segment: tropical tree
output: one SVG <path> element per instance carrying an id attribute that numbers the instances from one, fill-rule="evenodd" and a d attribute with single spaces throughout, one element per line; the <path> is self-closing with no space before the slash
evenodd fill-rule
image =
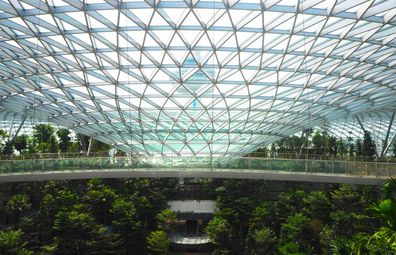
<path id="1" fill-rule="evenodd" d="M 371 160 L 374 159 L 374 158 L 376 154 L 376 147 L 374 142 L 373 141 L 369 132 L 365 131 L 364 134 L 362 148 L 362 156 L 363 156 Z"/>
<path id="2" fill-rule="evenodd" d="M 348 239 L 352 237 L 355 233 L 362 232 L 372 229 L 372 224 L 371 219 L 366 213 L 358 212 L 350 212 L 342 210 L 337 210 L 334 212 L 330 213 L 330 218 L 332 229 L 335 235 L 335 236 L 344 237 Z"/>
<path id="3" fill-rule="evenodd" d="M 373 214 L 383 222 L 384 226 L 379 229 L 378 231 L 373 234 L 372 239 L 382 240 L 387 244 L 390 249 L 396 253 L 396 203 L 390 199 L 386 199 L 378 204 L 371 207 Z"/>
<path id="4" fill-rule="evenodd" d="M 314 154 L 323 155 L 324 155 L 327 146 L 326 145 L 326 141 L 325 137 L 321 134 L 321 132 L 317 130 L 314 134 L 313 132 L 312 140 L 312 144 L 314 152 Z"/>
<path id="5" fill-rule="evenodd" d="M 162 230 L 169 234 L 170 233 L 172 233 L 174 229 L 174 222 L 176 219 L 176 213 L 171 210 L 168 208 L 167 208 L 158 213 L 156 217 L 157 221 L 158 229 Z"/>
<path id="6" fill-rule="evenodd" d="M 110 233 L 107 233 L 107 228 L 96 223 L 94 217 L 87 212 L 87 208 L 83 204 L 79 204 L 68 210 L 61 210 L 56 214 L 53 229 L 54 237 L 52 246 L 55 246 L 58 254 L 96 254 L 100 251 L 101 254 L 117 253 L 119 245 L 118 238 Z"/>
<path id="7" fill-rule="evenodd" d="M 263 255 L 274 254 L 277 241 L 277 239 L 273 231 L 269 228 L 263 228 L 259 229 L 256 229 L 250 232 L 250 230 L 246 241 L 246 254 L 251 255 Z"/>
<path id="8" fill-rule="evenodd" d="M 341 236 L 342 237 L 335 237 L 330 246 L 330 254 L 334 255 L 338 255 L 351 254 L 351 244 L 350 240 Z"/>
<path id="9" fill-rule="evenodd" d="M 356 188 L 350 185 L 342 184 L 339 187 L 331 192 L 332 205 L 334 209 L 339 210 L 343 210 L 348 212 L 357 211 L 362 208 L 361 203 L 360 205 L 361 198 L 360 194 L 357 192 Z"/>
<path id="10" fill-rule="evenodd" d="M 332 156 L 337 156 L 338 151 L 337 148 L 338 147 L 337 144 L 337 138 L 333 136 L 329 136 L 327 139 L 328 149 L 329 154 Z"/>
<path id="11" fill-rule="evenodd" d="M 61 152 L 66 152 L 68 151 L 71 139 L 70 136 L 70 132 L 68 129 L 62 128 L 57 131 L 57 135 L 59 138 L 59 148 Z"/>
<path id="12" fill-rule="evenodd" d="M 83 152 L 86 152 L 88 149 L 90 137 L 83 134 L 78 133 L 77 135 L 77 139 L 79 146 L 79 150 Z"/>
<path id="13" fill-rule="evenodd" d="M 217 216 L 216 216 L 211 220 L 210 220 L 205 230 L 205 231 L 208 236 L 210 240 L 214 245 L 215 249 L 214 253 L 221 254 L 226 254 L 230 251 L 229 247 L 230 247 L 229 241 L 230 241 L 232 236 L 231 231 L 231 227 L 229 223 L 224 219 Z"/>
<path id="14" fill-rule="evenodd" d="M 294 242 L 289 242 L 279 248 L 279 254 L 284 255 L 304 255 L 306 254 L 299 251 L 300 248 L 298 243 Z"/>
<path id="15" fill-rule="evenodd" d="M 111 223 L 113 228 L 113 231 L 119 235 L 123 245 L 129 250 L 139 251 L 145 248 L 144 245 L 145 240 L 141 240 L 145 233 L 142 233 L 143 228 L 142 223 L 138 218 L 136 211 L 136 208 L 133 202 L 128 200 L 123 197 L 117 197 L 114 201 L 112 205 L 111 211 L 113 219 Z"/>
<path id="16" fill-rule="evenodd" d="M 23 241 L 23 232 L 19 229 L 15 230 L 0 230 L 0 254 L 9 255 L 28 255 L 33 254 L 33 251 L 27 249 L 27 242 Z"/>
<path id="17" fill-rule="evenodd" d="M 278 196 L 277 200 L 275 203 L 276 216 L 280 223 L 284 222 L 288 216 L 291 216 L 301 211 L 304 207 L 304 202 L 303 200 L 305 196 L 305 192 L 301 190 L 296 190 L 292 189 L 285 192 L 281 192 Z"/>
<path id="18" fill-rule="evenodd" d="M 92 149 L 91 147 L 92 152 L 102 152 L 109 151 L 111 147 L 109 144 L 107 144 L 95 139 L 92 140 L 93 145 L 92 143 Z"/>
<path id="19" fill-rule="evenodd" d="M 356 143 L 355 148 L 356 148 L 355 153 L 356 156 L 359 157 L 363 156 L 363 147 L 362 142 L 360 138 L 358 138 L 355 143 Z"/>
<path id="20" fill-rule="evenodd" d="M 51 135 L 50 138 L 48 146 L 48 152 L 53 153 L 57 153 L 58 151 L 58 142 L 55 136 L 56 135 Z"/>
<path id="21" fill-rule="evenodd" d="M 12 141 L 6 141 L 2 149 L 2 154 L 5 155 L 9 155 L 13 154 L 13 146 Z"/>
<path id="22" fill-rule="evenodd" d="M 101 180 L 97 179 L 93 179 L 87 182 L 87 191 L 84 197 L 84 200 L 88 206 L 89 209 L 99 222 L 105 225 L 109 224 L 108 223 L 108 218 L 111 209 L 113 205 L 113 202 L 117 197 L 113 189 L 112 189 L 107 185 L 103 184 Z"/>
<path id="23" fill-rule="evenodd" d="M 25 194 L 16 194 L 18 195 L 13 195 L 7 203 L 5 207 L 7 213 L 9 214 L 13 214 L 15 217 L 15 222 L 18 222 L 21 213 L 30 209 L 31 208 L 31 204 L 27 195 Z"/>
<path id="24" fill-rule="evenodd" d="M 168 254 L 170 245 L 170 242 L 166 233 L 167 232 L 165 232 L 161 230 L 156 230 L 158 231 L 152 231 L 147 238 L 147 243 L 148 253 L 151 255 L 164 255 Z"/>
<path id="25" fill-rule="evenodd" d="M 313 218 L 319 219 L 323 222 L 327 222 L 329 214 L 331 210 L 331 204 L 329 200 L 329 199 L 324 192 L 320 191 L 313 191 L 303 198 L 304 204 L 304 210 L 306 214 Z"/>
<path id="26" fill-rule="evenodd" d="M 260 205 L 255 208 L 251 215 L 249 224 L 250 228 L 250 230 L 254 229 L 258 229 L 268 227 L 275 229 L 278 227 L 277 221 L 278 221 L 274 207 L 274 203 L 269 201 L 266 201 Z"/>
<path id="27" fill-rule="evenodd" d="M 3 143 L 5 142 L 8 137 L 8 135 L 6 131 L 2 129 L 0 129 L 0 142 Z"/>
<path id="28" fill-rule="evenodd" d="M 13 144 L 16 150 L 19 151 L 20 154 L 22 154 L 22 150 L 23 151 L 27 149 L 28 141 L 28 136 L 25 134 L 21 134 L 23 135 L 16 136 L 13 142 Z"/>
<path id="29" fill-rule="evenodd" d="M 396 201 L 396 178 L 391 178 L 385 182 L 382 186 L 382 188 L 381 192 L 383 196 L 384 199 L 389 199 L 395 201 Z"/>
<path id="30" fill-rule="evenodd" d="M 39 144 L 40 143 L 49 143 L 51 137 L 54 133 L 54 128 L 48 124 L 38 124 L 33 127 L 33 136 Z"/>
<path id="31" fill-rule="evenodd" d="M 285 223 L 281 227 L 281 232 L 279 242 L 280 248 L 289 243 L 297 243 L 299 246 L 299 252 L 306 252 L 307 255 L 311 252 L 310 241 L 313 237 L 309 225 L 310 219 L 306 216 L 301 213 L 296 213 L 296 214 L 287 218 Z"/>

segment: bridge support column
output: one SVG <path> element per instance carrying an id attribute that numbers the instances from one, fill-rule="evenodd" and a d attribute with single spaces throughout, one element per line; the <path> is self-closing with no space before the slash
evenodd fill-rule
<path id="1" fill-rule="evenodd" d="M 380 131 L 382 130 L 375 130 L 373 127 L 371 128 L 373 141 L 375 143 L 376 147 L 375 153 L 376 153 L 377 158 L 381 159 L 384 158 L 391 145 L 392 145 L 396 137 L 396 132 L 393 134 L 391 134 L 392 128 L 394 126 L 396 111 L 393 111 L 390 115 L 389 124 L 387 125 L 386 132 L 385 134 Z M 355 117 L 364 133 L 369 131 L 365 128 L 361 119 L 356 115 L 355 116 Z M 385 137 L 382 136 L 385 135 Z M 387 117 L 386 120 L 388 119 Z"/>
<path id="2" fill-rule="evenodd" d="M 89 156 L 92 148 L 93 138 L 92 136 L 89 141 L 89 144 L 87 152 L 87 156 Z"/>
<path id="3" fill-rule="evenodd" d="M 10 141 L 12 144 L 13 142 L 18 135 L 27 117 L 26 115 L 25 115 L 22 120 L 18 128 L 12 138 L 12 139 L 7 140 Z M 11 131 L 14 120 L 13 121 L 10 127 L 10 131 L 9 134 L 11 134 Z"/>
<path id="4" fill-rule="evenodd" d="M 395 133 L 390 140 L 391 141 L 388 141 L 390 132 L 392 128 L 395 115 L 396 112 L 394 111 L 391 116 L 391 117 L 387 131 L 384 143 L 383 148 L 381 152 L 381 158 L 386 154 L 390 146 L 393 142 L 395 138 L 396 134 L 396 131 Z"/>

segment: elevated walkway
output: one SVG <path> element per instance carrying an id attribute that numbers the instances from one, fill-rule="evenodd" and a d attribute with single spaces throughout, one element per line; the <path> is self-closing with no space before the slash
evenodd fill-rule
<path id="1" fill-rule="evenodd" d="M 154 158 L 112 157 L 78 157 L 74 158 L 0 160 L 0 182 L 38 181 L 72 179 L 109 178 L 135 178 L 142 177 L 161 178 L 182 177 L 215 178 L 259 179 L 335 183 L 346 183 L 355 184 L 378 185 L 389 178 L 396 175 L 396 163 L 384 162 L 375 162 L 336 160 L 290 159 L 242 157 L 238 158 L 200 158 L 196 157 L 190 158 L 186 157 L 176 158 Z"/>

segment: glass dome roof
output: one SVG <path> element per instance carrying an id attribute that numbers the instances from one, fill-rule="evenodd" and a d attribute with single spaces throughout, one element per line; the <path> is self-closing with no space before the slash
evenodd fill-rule
<path id="1" fill-rule="evenodd" d="M 396 109 L 396 1 L 326 0 L 298 0 L 183 1 L 45 0 L 0 0 L 0 102 L 1 116 L 23 116 L 67 127 L 113 145 L 123 150 L 141 154 L 190 155 L 243 155 L 280 138 L 308 128 L 368 113 L 388 113 Z"/>

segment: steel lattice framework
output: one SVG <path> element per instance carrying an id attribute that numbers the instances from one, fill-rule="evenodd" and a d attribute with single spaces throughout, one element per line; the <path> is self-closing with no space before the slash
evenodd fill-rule
<path id="1" fill-rule="evenodd" d="M 144 1 L 12 0 L 0 0 L 0 102 L 1 116 L 23 116 L 64 126 L 114 145 L 122 150 L 145 154 L 186 155 L 243 155 L 276 140 L 307 128 L 365 113 L 388 113 L 396 110 L 396 0 L 364 0 L 280 0 L 169 1 L 149 0 Z"/>

